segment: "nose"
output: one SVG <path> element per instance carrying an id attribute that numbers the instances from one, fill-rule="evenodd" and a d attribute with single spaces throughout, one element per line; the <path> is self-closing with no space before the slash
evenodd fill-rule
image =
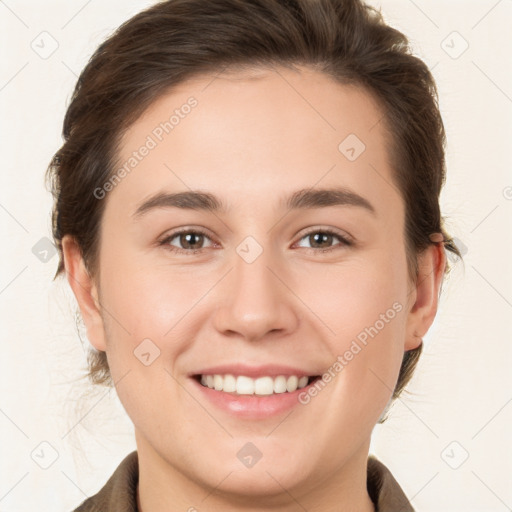
<path id="1" fill-rule="evenodd" d="M 287 284 L 286 273 L 280 265 L 271 257 L 270 251 L 265 251 L 253 262 L 249 263 L 237 254 L 233 257 L 234 267 L 229 273 L 219 291 L 218 300 L 218 306 L 215 311 L 213 320 L 215 328 L 223 335 L 233 337 L 239 337 L 251 341 L 257 341 L 267 337 L 271 333 L 277 337 L 285 335 L 295 330 L 299 321 L 296 309 L 298 301 L 293 292 Z"/>

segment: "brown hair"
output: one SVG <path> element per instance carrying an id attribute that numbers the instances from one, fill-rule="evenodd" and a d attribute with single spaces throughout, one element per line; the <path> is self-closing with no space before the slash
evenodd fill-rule
<path id="1" fill-rule="evenodd" d="M 376 98 L 384 113 L 383 123 L 390 135 L 389 152 L 396 185 L 405 202 L 405 236 L 409 276 L 415 282 L 418 270 L 416 256 L 433 243 L 430 234 L 441 233 L 445 248 L 462 258 L 458 248 L 444 230 L 439 203 L 440 192 L 445 180 L 445 133 L 439 110 L 436 84 L 426 64 L 413 55 L 406 36 L 385 23 L 380 12 L 358 0 L 171 0 L 158 3 L 127 21 L 97 49 L 78 79 L 63 125 L 64 143 L 54 156 L 47 171 L 54 196 L 53 233 L 60 257 L 56 276 L 63 272 L 62 241 L 63 235 L 72 235 L 78 243 L 88 269 L 93 276 L 96 270 L 99 227 L 105 202 L 94 195 L 93 191 L 104 184 L 113 175 L 119 142 L 125 130 L 157 99 L 176 85 L 195 75 L 253 67 L 305 65 L 330 76 L 342 84 L 352 84 L 364 88 Z M 92 351 L 89 357 L 89 376 L 94 383 L 112 384 L 105 352 Z M 417 349 L 405 352 L 398 380 L 392 398 L 396 399 L 410 379 L 422 350 L 422 342 Z"/>

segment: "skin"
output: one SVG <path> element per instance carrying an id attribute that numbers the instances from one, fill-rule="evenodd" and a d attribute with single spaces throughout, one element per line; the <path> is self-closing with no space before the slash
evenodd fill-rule
<path id="1" fill-rule="evenodd" d="M 366 468 L 371 432 L 389 400 L 398 377 L 403 352 L 418 346 L 434 319 L 445 265 L 443 245 L 433 245 L 419 256 L 419 279 L 410 283 L 407 272 L 404 233 L 404 201 L 393 185 L 380 106 L 363 89 L 339 84 L 311 69 L 263 68 L 199 77 L 186 81 L 156 101 L 124 135 L 118 161 L 125 162 L 159 123 L 194 95 L 199 104 L 108 195 L 100 233 L 97 274 L 89 275 L 74 240 L 67 236 L 63 242 L 66 273 L 77 298 L 92 346 L 106 352 L 118 395 L 135 427 L 140 473 L 137 501 L 142 512 L 197 510 L 219 511 L 306 510 L 369 512 L 375 510 L 366 490 Z M 365 327 L 371 326 L 397 301 L 403 308 L 309 404 L 296 406 L 290 413 L 256 421 L 239 418 L 216 408 L 196 391 L 187 375 L 194 370 L 223 363 L 274 363 L 309 368 L 317 375 L 327 370 Z M 343 185 L 367 199 L 375 208 L 376 216 L 360 207 L 344 205 L 292 211 L 280 206 L 281 198 L 303 188 L 324 188 Z M 152 209 L 137 219 L 133 215 L 142 202 L 156 193 L 191 190 L 209 191 L 227 203 L 229 210 L 223 214 L 174 208 Z M 171 245 L 190 254 L 178 254 L 157 242 L 179 227 L 204 228 L 209 236 L 194 242 L 202 251 L 193 255 L 178 235 Z M 352 163 L 337 148 L 351 132 L 366 144 L 366 150 Z M 160 356 L 146 367 L 132 351 L 147 337 L 160 349 Z M 249 235 L 264 249 L 261 255 L 249 265 L 235 249 Z M 263 453 L 260 461 L 249 469 L 235 455 L 249 441 Z M 309 235 L 323 230 L 330 227 L 356 242 L 348 247 L 335 237 L 318 245 Z"/>

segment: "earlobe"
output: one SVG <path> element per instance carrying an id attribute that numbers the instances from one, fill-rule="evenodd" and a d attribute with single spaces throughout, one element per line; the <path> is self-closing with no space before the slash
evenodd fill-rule
<path id="1" fill-rule="evenodd" d="M 106 351 L 105 334 L 97 286 L 87 269 L 79 247 L 73 237 L 66 235 L 62 240 L 62 246 L 65 270 L 67 279 L 78 303 L 87 332 L 87 336 L 91 344 L 99 351 Z"/>
<path id="2" fill-rule="evenodd" d="M 422 338 L 427 332 L 433 322 L 437 312 L 439 296 L 442 284 L 446 263 L 446 257 L 443 244 L 433 244 L 418 256 L 418 275 L 415 286 L 415 300 L 408 314 L 405 346 L 403 350 L 411 350 L 417 348 L 422 342 Z"/>

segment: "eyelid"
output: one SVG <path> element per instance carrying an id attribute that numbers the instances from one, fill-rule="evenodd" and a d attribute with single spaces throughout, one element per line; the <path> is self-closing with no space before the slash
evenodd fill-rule
<path id="1" fill-rule="evenodd" d="M 168 245 L 174 249 L 178 252 L 195 253 L 203 249 L 188 250 L 182 249 L 172 246 L 170 246 L 169 241 L 173 239 L 182 234 L 190 234 L 188 233 L 200 234 L 211 240 L 215 245 L 215 243 L 208 231 L 203 228 L 186 226 L 165 234 L 157 240 L 157 245 Z"/>
<path id="2" fill-rule="evenodd" d="M 311 226 L 301 231 L 297 236 L 297 242 L 294 243 L 294 246 L 308 236 L 317 233 L 329 234 L 339 239 L 341 243 L 324 249 L 307 247 L 302 248 L 315 253 L 323 253 L 335 250 L 339 247 L 348 247 L 355 244 L 354 238 L 346 232 L 341 232 L 334 228 L 330 227 L 315 226 Z M 204 228 L 185 226 L 165 235 L 158 240 L 158 245 L 167 247 L 171 251 L 176 253 L 192 255 L 204 251 L 205 247 L 198 249 L 180 249 L 179 247 L 171 246 L 169 242 L 181 234 L 190 234 L 188 233 L 200 234 L 211 240 L 215 246 L 216 243 Z"/>
<path id="3" fill-rule="evenodd" d="M 351 235 L 344 231 L 332 227 L 319 225 L 320 226 L 311 226 L 301 231 L 297 236 L 299 240 L 311 234 L 320 232 L 330 234 L 335 236 L 339 238 L 343 241 L 348 244 L 355 244 L 355 239 Z"/>

